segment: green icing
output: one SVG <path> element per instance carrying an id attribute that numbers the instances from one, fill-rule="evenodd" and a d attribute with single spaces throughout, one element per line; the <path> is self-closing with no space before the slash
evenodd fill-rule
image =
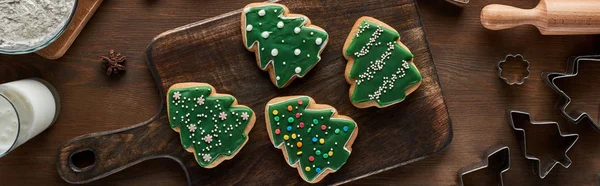
<path id="1" fill-rule="evenodd" d="M 335 111 L 334 109 L 314 110 L 307 110 L 310 99 L 306 96 L 300 97 L 268 105 L 268 112 L 266 115 L 268 118 L 272 140 L 277 148 L 284 148 L 288 158 L 288 164 L 291 166 L 299 162 L 299 167 L 302 171 L 304 180 L 311 182 L 327 169 L 338 170 L 345 164 L 351 152 L 344 147 L 349 141 L 357 126 L 352 120 L 340 118 L 331 118 Z M 286 120 L 275 121 L 275 117 L 294 117 L 293 123 Z M 312 156 L 315 159 L 312 162 L 308 159 Z M 324 140 L 324 144 L 319 143 L 322 138 Z M 303 143 L 299 149 L 298 142 Z M 326 130 L 321 130 L 324 124 Z M 292 107 L 291 111 L 288 110 L 288 106 Z M 296 117 L 299 112 L 300 117 Z M 307 166 L 311 170 L 306 170 Z M 286 135 L 288 139 L 285 141 Z M 328 152 L 332 152 L 331 156 Z M 341 132 L 336 133 L 336 130 Z"/>
<path id="2" fill-rule="evenodd" d="M 406 97 L 406 89 L 422 81 L 422 77 L 414 65 L 410 63 L 414 56 L 409 51 L 402 47 L 396 42 L 400 37 L 399 33 L 385 27 L 369 21 L 364 20 L 361 24 L 357 33 L 352 40 L 344 54 L 354 58 L 354 63 L 348 75 L 349 78 L 356 80 L 356 85 L 351 100 L 354 103 L 362 103 L 371 101 L 375 101 L 379 106 L 384 107 L 403 101 Z"/>
<path id="3" fill-rule="evenodd" d="M 244 8 L 245 20 L 241 23 L 244 24 L 242 32 L 245 32 L 246 46 L 249 49 L 256 45 L 261 69 L 265 70 L 272 63 L 277 87 L 280 88 L 287 84 L 294 76 L 303 77 L 320 59 L 320 53 L 324 48 L 328 39 L 328 34 L 323 30 L 318 28 L 305 26 L 309 18 L 302 16 L 295 16 L 289 17 L 283 15 L 285 6 L 274 4 L 251 7 Z"/>
<path id="4" fill-rule="evenodd" d="M 250 108 L 242 106 L 231 106 L 235 98 L 231 96 L 210 96 L 212 87 L 207 86 L 200 86 L 196 87 L 173 89 L 168 92 L 168 96 L 169 120 L 171 128 L 179 127 L 181 141 L 184 149 L 188 149 L 192 145 L 196 152 L 195 155 L 200 166 L 205 167 L 212 163 L 220 156 L 233 156 L 243 145 L 248 137 L 244 132 L 254 113 Z"/>

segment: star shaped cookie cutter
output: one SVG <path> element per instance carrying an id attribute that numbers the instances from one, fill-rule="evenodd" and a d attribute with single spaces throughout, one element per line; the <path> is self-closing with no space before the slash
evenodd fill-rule
<path id="1" fill-rule="evenodd" d="M 562 167 L 567 168 L 573 163 L 567 155 L 567 153 L 572 147 L 579 138 L 579 134 L 563 134 L 560 129 L 558 122 L 544 121 L 532 121 L 529 113 L 521 111 L 517 111 L 511 110 L 509 113 L 509 122 L 511 126 L 518 136 L 521 146 L 522 151 L 526 159 L 533 160 L 536 168 L 535 167 L 534 171 L 542 180 L 546 177 L 557 164 L 560 164 Z M 525 124 L 540 125 L 554 125 L 557 129 L 560 136 L 568 141 L 568 143 L 564 143 L 564 160 L 559 160 L 553 159 L 542 167 L 540 164 L 541 160 L 537 157 L 528 153 L 527 151 L 526 132 L 524 128 Z"/>
<path id="2" fill-rule="evenodd" d="M 544 82 L 553 90 L 560 96 L 556 104 L 556 108 L 561 114 L 564 117 L 571 122 L 578 124 L 585 120 L 589 121 L 593 128 L 600 132 L 600 127 L 594 119 L 592 119 L 590 115 L 584 111 L 578 110 L 573 113 L 567 113 L 566 109 L 572 100 L 565 92 L 556 85 L 555 81 L 556 79 L 573 77 L 578 75 L 579 67 L 580 62 L 585 61 L 600 62 L 600 55 L 591 55 L 587 56 L 583 56 L 571 57 L 568 62 L 566 72 L 562 73 L 554 72 L 546 72 L 542 73 L 542 77 Z"/>
<path id="3" fill-rule="evenodd" d="M 510 150 L 508 146 L 501 145 L 497 145 L 492 147 L 487 150 L 484 156 L 484 160 L 478 163 L 468 166 L 461 168 L 458 173 L 458 186 L 465 186 L 465 181 L 463 178 L 465 175 L 491 167 L 495 167 L 499 164 L 501 169 L 498 174 L 499 182 L 497 185 L 504 185 L 502 176 L 505 172 L 509 170 L 510 166 Z"/>
<path id="4" fill-rule="evenodd" d="M 530 66 L 530 62 L 524 58 L 521 54 L 515 54 L 517 55 L 511 54 L 510 54 L 506 56 L 505 59 L 497 63 L 498 75 L 499 78 L 503 80 L 509 85 L 522 85 L 525 81 L 525 80 L 529 78 L 530 74 L 530 69 L 529 71 Z M 523 63 L 525 63 L 526 67 L 526 73 L 523 77 L 519 78 L 519 80 L 515 82 L 511 82 L 508 78 L 503 76 L 502 74 L 503 70 L 501 66 L 502 64 L 506 63 L 509 58 L 520 58 Z"/>

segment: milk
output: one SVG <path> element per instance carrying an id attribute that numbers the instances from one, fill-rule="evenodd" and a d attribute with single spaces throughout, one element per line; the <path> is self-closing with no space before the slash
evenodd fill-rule
<path id="1" fill-rule="evenodd" d="M 52 124 L 58 116 L 59 102 L 58 96 L 51 85 L 42 80 L 36 79 L 26 79 L 0 85 L 0 157 L 42 132 Z"/>

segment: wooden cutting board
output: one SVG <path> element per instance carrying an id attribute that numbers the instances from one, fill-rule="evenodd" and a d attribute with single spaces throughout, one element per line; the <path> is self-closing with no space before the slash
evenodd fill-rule
<path id="1" fill-rule="evenodd" d="M 347 164 L 337 172 L 327 176 L 320 184 L 335 184 L 348 182 L 425 158 L 445 148 L 452 139 L 451 123 L 417 8 L 414 0 L 382 0 L 370 1 L 354 0 L 342 1 L 298 0 L 286 0 L 279 3 L 287 5 L 293 13 L 306 14 L 312 22 L 328 31 L 330 35 L 329 44 L 322 54 L 322 60 L 305 78 L 295 80 L 289 87 L 279 90 L 271 84 L 268 74 L 257 68 L 254 54 L 246 50 L 242 43 L 240 27 L 240 10 L 171 30 L 157 36 L 147 48 L 147 62 L 159 88 L 163 105 L 155 117 L 146 122 L 119 130 L 85 135 L 68 141 L 60 148 L 57 166 L 59 175 L 69 183 L 86 183 L 109 175 L 143 161 L 156 158 L 169 158 L 178 162 L 185 169 L 190 185 L 226 185 L 248 183 L 263 185 L 306 184 L 299 176 L 297 170 L 287 165 L 280 150 L 273 147 L 267 134 L 263 111 L 268 100 L 277 96 L 300 95 L 309 95 L 319 103 L 333 105 L 341 114 L 350 116 L 358 123 L 360 130 Z M 343 78 L 346 62 L 342 54 L 342 48 L 348 33 L 356 20 L 363 15 L 372 16 L 387 23 L 399 31 L 403 41 L 415 55 L 415 63 L 423 75 L 423 85 L 402 103 L 383 109 L 358 109 L 351 104 L 348 97 L 349 86 Z M 251 107 L 257 114 L 257 121 L 249 136 L 249 141 L 233 160 L 226 161 L 212 169 L 201 168 L 195 161 L 193 155 L 182 148 L 178 133 L 169 128 L 164 101 L 165 93 L 172 84 L 189 81 L 210 83 L 221 93 L 233 94 L 241 104 Z M 94 158 L 93 164 L 84 168 L 78 162 L 86 156 Z"/>

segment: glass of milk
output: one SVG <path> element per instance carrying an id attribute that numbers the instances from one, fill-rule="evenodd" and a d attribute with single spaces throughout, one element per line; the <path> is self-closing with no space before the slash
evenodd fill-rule
<path id="1" fill-rule="evenodd" d="M 39 134 L 54 123 L 58 116 L 60 108 L 60 104 L 59 97 L 55 89 L 50 84 L 43 80 L 39 79 L 25 79 L 4 84 L 0 84 L 0 157 L 4 156 L 17 147 Z"/>

